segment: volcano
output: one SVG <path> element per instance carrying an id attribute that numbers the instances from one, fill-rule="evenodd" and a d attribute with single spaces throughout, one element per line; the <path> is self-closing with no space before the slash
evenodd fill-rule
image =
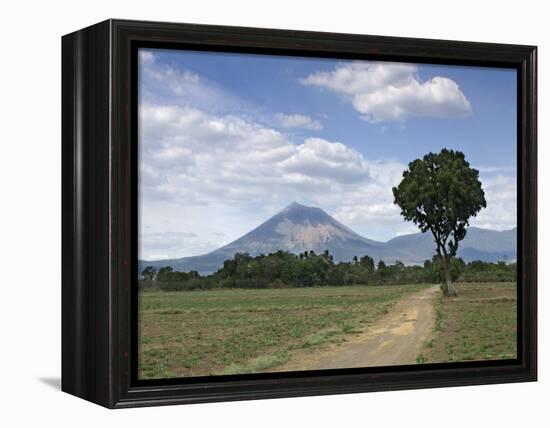
<path id="1" fill-rule="evenodd" d="M 169 266 L 178 271 L 186 271 L 195 270 L 202 274 L 209 274 L 221 268 L 225 260 L 232 259 L 236 253 L 247 253 L 253 256 L 275 252 L 280 250 L 295 253 L 314 250 L 317 254 L 328 250 L 336 262 L 349 261 L 355 256 L 369 255 L 377 261 L 383 259 L 387 264 L 399 260 L 407 264 L 419 264 L 433 256 L 434 250 L 431 235 L 419 233 L 397 237 L 385 243 L 371 240 L 360 235 L 336 220 L 320 208 L 307 206 L 294 202 L 254 229 L 236 240 L 207 254 L 177 259 L 149 261 L 139 261 L 139 269 L 149 265 L 157 268 Z M 516 260 L 516 230 L 500 232 L 476 228 L 470 228 L 459 255 L 467 260 L 471 258 L 492 261 L 499 259 Z M 486 242 L 493 242 L 492 248 L 486 248 Z M 498 246 L 499 241 L 504 246 Z"/>

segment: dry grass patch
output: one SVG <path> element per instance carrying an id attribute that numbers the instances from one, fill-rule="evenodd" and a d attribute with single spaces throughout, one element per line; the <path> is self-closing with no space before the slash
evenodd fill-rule
<path id="1" fill-rule="evenodd" d="M 517 290 L 516 283 L 477 283 L 475 284 L 457 284 L 458 296 L 449 298 L 441 297 L 436 304 L 436 322 L 434 328 L 434 336 L 417 360 L 420 363 L 429 363 L 487 360 L 515 359 L 517 354 Z"/>
<path id="2" fill-rule="evenodd" d="M 314 352 L 329 344 L 341 342 L 348 335 L 357 334 L 367 325 L 383 315 L 401 296 L 423 289 L 426 285 L 410 285 L 406 286 L 364 286 L 250 290 L 223 290 L 176 292 L 141 292 L 139 300 L 139 378 L 146 379 L 276 371 L 276 367 L 287 362 L 295 350 L 307 348 Z"/>

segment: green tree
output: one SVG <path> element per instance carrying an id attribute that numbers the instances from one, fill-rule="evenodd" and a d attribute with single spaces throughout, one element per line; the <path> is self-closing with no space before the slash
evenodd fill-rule
<path id="1" fill-rule="evenodd" d="M 465 263 L 462 259 L 457 257 L 453 257 L 450 261 L 448 270 L 452 283 L 458 280 L 465 268 Z M 443 284 L 446 280 L 445 273 L 441 259 L 438 255 L 434 255 L 431 267 L 434 272 L 438 276 L 438 280 Z"/>
<path id="2" fill-rule="evenodd" d="M 376 272 L 379 277 L 382 278 L 386 277 L 388 274 L 388 269 L 386 263 L 381 259 L 380 259 L 377 265 L 377 269 Z"/>
<path id="3" fill-rule="evenodd" d="M 456 294 L 452 282 L 450 271 L 451 260 L 457 253 L 459 242 L 465 238 L 469 219 L 476 216 L 479 211 L 487 205 L 477 170 L 471 167 L 465 159 L 464 154 L 458 151 L 444 149 L 439 153 L 435 154 L 430 152 L 421 159 L 417 159 L 410 163 L 407 170 L 403 174 L 403 178 L 399 185 L 393 188 L 394 202 L 400 207 L 402 215 L 406 221 L 411 221 L 419 227 L 422 232 L 431 231 L 436 245 L 436 252 L 441 262 L 445 277 L 444 292 L 447 296 Z"/>
<path id="4" fill-rule="evenodd" d="M 164 267 L 160 268 L 157 274 L 157 280 L 160 282 L 169 281 L 172 273 L 173 273 L 173 268 L 169 266 Z"/>
<path id="5" fill-rule="evenodd" d="M 398 269 L 404 269 L 405 267 L 404 263 L 399 260 L 397 260 L 394 262 L 394 266 Z"/>
<path id="6" fill-rule="evenodd" d="M 145 267 L 141 273 L 141 274 L 145 280 L 150 281 L 151 281 L 154 279 L 157 272 L 155 268 L 152 266 L 148 266 L 146 267 Z"/>
<path id="7" fill-rule="evenodd" d="M 359 261 L 360 265 L 368 271 L 368 273 L 373 273 L 374 271 L 374 267 L 375 267 L 373 258 L 367 255 L 365 255 L 361 257 Z"/>

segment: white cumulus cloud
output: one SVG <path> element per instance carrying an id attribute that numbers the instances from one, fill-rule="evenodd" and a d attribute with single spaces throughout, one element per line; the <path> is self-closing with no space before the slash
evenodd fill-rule
<path id="1" fill-rule="evenodd" d="M 456 82 L 446 77 L 437 76 L 427 81 L 422 81 L 417 74 L 417 65 L 383 62 L 374 62 L 358 61 L 350 63 L 341 64 L 335 69 L 329 72 L 323 71 L 315 72 L 300 80 L 303 85 L 314 86 L 336 92 L 349 101 L 364 120 L 375 123 L 379 122 L 402 121 L 412 117 L 461 117 L 469 115 L 472 109 L 470 103 Z"/>
<path id="2" fill-rule="evenodd" d="M 315 131 L 318 131 L 323 129 L 322 123 L 320 121 L 312 119 L 312 118 L 306 115 L 298 114 L 292 114 L 276 113 L 275 116 L 278 122 L 285 128 L 302 128 Z"/>
<path id="3" fill-rule="evenodd" d="M 517 223 L 517 185 L 515 176 L 499 174 L 495 176 L 481 176 L 482 187 L 485 193 L 487 207 L 480 212 L 477 216 L 470 221 L 471 225 L 484 228 L 499 230 L 507 230 L 516 227 Z"/>
<path id="4" fill-rule="evenodd" d="M 331 185 L 340 185 L 370 180 L 368 163 L 360 153 L 340 143 L 317 138 L 306 138 L 302 144 L 295 145 L 283 133 L 252 121 L 229 115 L 212 115 L 196 108 L 145 104 L 140 107 L 140 142 L 141 182 L 145 197 L 152 195 L 165 198 L 189 198 L 192 193 L 206 201 L 220 198 L 237 200 L 264 195 L 266 187 L 277 194 L 327 188 Z"/>
<path id="5" fill-rule="evenodd" d="M 200 237 L 196 239 L 184 239 L 161 248 L 159 235 L 145 234 L 141 243 L 143 256 L 159 254 L 178 256 L 200 254 L 216 248 L 249 231 L 251 225 L 258 224 L 293 200 L 320 206 L 330 212 L 332 207 L 322 199 L 331 194 L 344 197 L 347 193 L 372 181 L 369 164 L 360 153 L 340 143 L 317 138 L 307 138 L 297 145 L 283 133 L 249 119 L 233 115 L 214 114 L 192 107 L 148 104 L 144 103 L 139 107 L 140 217 L 149 225 L 155 226 L 153 232 L 164 232 L 164 220 L 170 220 L 170 230 L 200 230 Z M 246 212 L 250 218 L 243 218 L 243 206 L 255 207 Z M 222 238 L 213 233 L 222 230 L 228 235 Z"/>
<path id="6" fill-rule="evenodd" d="M 336 142 L 332 142 L 319 138 L 307 138 L 302 145 L 297 146 L 293 155 L 282 161 L 281 164 L 283 170 L 313 177 L 333 179 L 342 183 L 348 183 L 364 181 L 369 179 L 369 170 L 367 162 L 361 154 L 343 144 Z"/>

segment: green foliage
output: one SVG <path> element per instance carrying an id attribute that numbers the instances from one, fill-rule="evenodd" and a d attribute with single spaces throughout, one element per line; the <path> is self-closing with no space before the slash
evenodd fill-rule
<path id="1" fill-rule="evenodd" d="M 146 266 L 141 273 L 141 278 L 142 278 L 139 282 L 139 290 L 151 290 L 155 288 L 156 282 L 155 280 L 157 276 L 157 270 L 152 266 Z"/>
<path id="2" fill-rule="evenodd" d="M 439 258 L 436 254 L 431 261 L 427 261 L 424 263 L 424 267 L 431 270 L 432 274 L 431 279 L 444 283 L 446 279 L 443 265 L 440 256 Z M 466 266 L 465 262 L 460 258 L 453 257 L 449 260 L 448 265 L 449 274 L 453 282 L 457 281 L 460 277 Z"/>
<path id="3" fill-rule="evenodd" d="M 359 260 L 361 266 L 366 269 L 369 273 L 373 273 L 375 269 L 374 260 L 373 258 L 367 255 L 364 256 Z"/>
<path id="4" fill-rule="evenodd" d="M 462 152 L 446 149 L 442 149 L 440 153 L 435 154 L 430 152 L 421 159 L 417 159 L 410 163 L 408 168 L 403 174 L 403 178 L 399 185 L 393 188 L 394 203 L 398 205 L 405 220 L 411 221 L 419 227 L 422 232 L 430 231 L 434 237 L 437 253 L 441 260 L 446 279 L 446 287 L 450 286 L 449 272 L 451 260 L 457 253 L 459 242 L 465 238 L 469 219 L 476 216 L 479 211 L 487 205 L 477 170 L 470 167 Z M 446 294 L 452 294 L 451 290 L 446 288 Z"/>
<path id="5" fill-rule="evenodd" d="M 464 154 L 458 151 L 443 149 L 439 154 L 429 153 L 421 159 L 417 159 L 410 163 L 408 169 L 403 174 L 403 178 L 400 184 L 392 189 L 395 203 L 401 208 L 401 213 L 406 221 L 411 221 L 419 227 L 422 232 L 430 231 L 446 242 L 449 236 L 448 248 L 451 255 L 455 255 L 459 241 L 465 237 L 469 219 L 487 205 L 477 170 L 470 167 L 469 163 L 465 159 Z"/>
<path id="6" fill-rule="evenodd" d="M 357 257 L 357 261 L 334 263 L 331 255 L 326 251 L 319 255 L 311 251 L 297 255 L 287 252 L 279 251 L 275 253 L 253 257 L 245 253 L 238 253 L 233 258 L 224 262 L 223 267 L 211 275 L 201 276 L 196 271 L 186 272 L 177 272 L 169 267 L 160 268 L 153 281 L 146 279 L 140 281 L 141 290 L 156 289 L 171 291 L 207 290 L 223 288 L 253 289 L 328 286 L 439 283 L 445 280 L 441 259 L 435 256 L 432 260 L 426 260 L 423 266 L 407 266 L 398 261 L 389 266 L 382 260 L 378 261 L 376 269 L 374 260 L 368 255 Z M 488 281 L 515 281 L 516 264 L 474 262 L 467 264 L 459 258 L 451 258 L 449 270 L 452 280 L 483 282 Z"/>
<path id="7" fill-rule="evenodd" d="M 473 283 L 474 282 L 482 283 L 499 282 L 512 282 L 516 281 L 517 275 L 517 264 L 515 263 L 507 264 L 503 262 L 492 263 L 488 263 L 480 261 L 473 261 L 464 266 L 460 279 L 463 282 Z"/>
<path id="8" fill-rule="evenodd" d="M 157 273 L 156 269 L 152 266 L 146 266 L 141 273 L 142 276 L 145 280 L 152 281 L 154 280 Z"/>

